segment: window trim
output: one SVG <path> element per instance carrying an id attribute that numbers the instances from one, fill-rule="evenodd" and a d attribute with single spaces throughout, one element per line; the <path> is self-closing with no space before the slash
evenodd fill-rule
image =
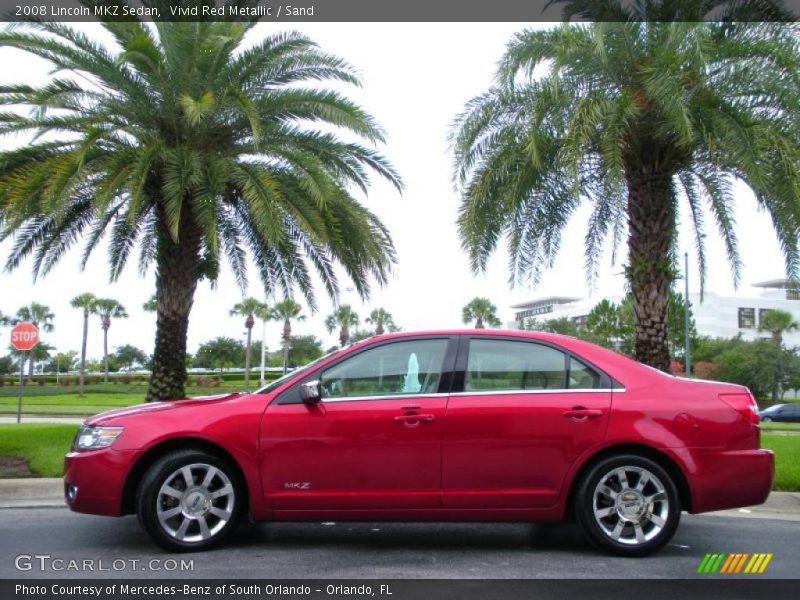
<path id="1" fill-rule="evenodd" d="M 559 345 L 545 340 L 496 335 L 475 335 L 467 334 L 460 337 L 453 376 L 453 383 L 450 394 L 452 396 L 515 394 L 566 393 L 621 392 L 627 391 L 622 385 L 590 361 Z M 535 344 L 551 348 L 561 352 L 565 355 L 565 387 L 560 389 L 526 390 L 489 390 L 465 391 L 466 372 L 468 362 L 470 343 L 474 340 L 488 340 Z M 600 378 L 599 387 L 590 389 L 586 388 L 571 389 L 567 387 L 568 383 L 569 367 L 573 358 L 598 374 Z"/>

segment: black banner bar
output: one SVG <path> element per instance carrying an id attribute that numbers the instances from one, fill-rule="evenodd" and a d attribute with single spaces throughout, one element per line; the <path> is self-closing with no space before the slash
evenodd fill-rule
<path id="1" fill-rule="evenodd" d="M 88 22 L 100 20 L 188 21 L 209 20 L 282 22 L 554 22 L 564 19 L 565 3 L 548 0 L 0 0 L 0 20 L 10 22 L 36 20 L 67 22 Z M 787 21 L 796 20 L 800 14 L 800 0 L 723 0 L 717 3 L 705 3 L 714 7 L 708 12 L 702 12 L 703 3 L 691 0 L 673 0 L 667 4 L 678 9 L 669 8 L 667 12 L 637 13 L 635 8 L 646 4 L 621 0 L 624 19 L 641 20 L 664 20 L 664 14 L 669 14 L 668 20 L 716 20 L 735 12 L 737 20 Z M 601 7 L 614 6 L 613 2 L 588 3 L 593 14 L 572 14 L 572 20 L 616 21 L 623 18 L 618 11 Z"/>
<path id="2" fill-rule="evenodd" d="M 796 598 L 798 582 L 794 580 L 743 579 L 733 577 L 704 580 L 505 580 L 202 580 L 104 580 L 95 579 L 31 580 L 0 580 L 0 598 L 7 600 L 198 600 L 202 599 L 271 600 L 364 600 L 371 599 L 394 600 L 420 600 L 425 597 L 440 600 L 563 600 L 595 598 L 612 598 L 632 592 L 638 597 L 645 596 L 650 600 L 694 600 L 747 600 L 754 599 L 787 600 Z"/>

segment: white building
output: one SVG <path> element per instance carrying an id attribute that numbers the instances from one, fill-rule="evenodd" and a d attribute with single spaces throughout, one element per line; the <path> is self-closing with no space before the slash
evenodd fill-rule
<path id="1" fill-rule="evenodd" d="M 773 308 L 790 312 L 800 323 L 800 282 L 781 279 L 757 283 L 752 286 L 763 289 L 759 297 L 723 296 L 706 292 L 701 303 L 700 294 L 689 294 L 698 335 L 716 338 L 730 338 L 741 334 L 743 339 L 750 340 L 769 336 L 758 329 L 762 315 Z M 553 296 L 533 300 L 511 306 L 515 311 L 514 321 L 508 325 L 517 329 L 525 319 L 534 318 L 541 321 L 566 317 L 578 323 L 582 322 L 591 310 L 601 299 L 590 300 L 568 297 Z M 800 346 L 800 331 L 783 334 L 786 346 Z M 620 302 L 622 297 L 608 297 L 611 302 Z"/>

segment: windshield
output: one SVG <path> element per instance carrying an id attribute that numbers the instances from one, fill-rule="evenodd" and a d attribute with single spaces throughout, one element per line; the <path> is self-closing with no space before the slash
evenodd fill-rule
<path id="1" fill-rule="evenodd" d="M 340 352 L 343 349 L 337 349 L 303 366 L 288 372 L 264 387 L 254 392 L 256 394 L 263 394 L 271 392 L 290 379 L 306 371 L 312 367 L 332 356 Z"/>

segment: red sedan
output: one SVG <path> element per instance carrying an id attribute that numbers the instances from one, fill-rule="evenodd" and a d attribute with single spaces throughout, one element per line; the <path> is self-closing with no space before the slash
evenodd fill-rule
<path id="1" fill-rule="evenodd" d="M 79 431 L 65 464 L 65 495 L 73 511 L 116 516 L 136 513 L 143 527 L 164 548 L 180 551 L 204 550 L 222 541 L 247 513 L 255 520 L 294 521 L 555 521 L 575 517 L 589 541 L 603 549 L 626 556 L 646 555 L 667 543 L 676 531 L 682 510 L 695 513 L 764 503 L 775 475 L 773 453 L 761 448 L 756 403 L 746 387 L 676 378 L 575 338 L 537 332 L 473 330 L 391 334 L 372 338 L 325 357 L 253 393 L 162 402 L 109 411 L 88 419 Z"/>

